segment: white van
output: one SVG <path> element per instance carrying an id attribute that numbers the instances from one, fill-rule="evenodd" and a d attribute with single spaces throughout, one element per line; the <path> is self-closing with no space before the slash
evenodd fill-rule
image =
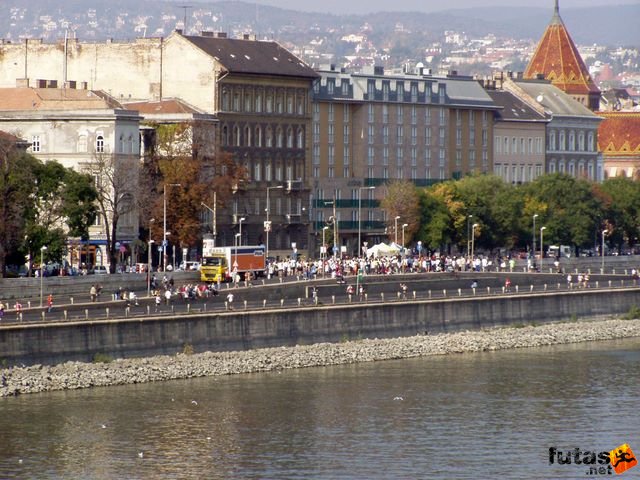
<path id="1" fill-rule="evenodd" d="M 564 245 L 550 245 L 547 252 L 548 257 L 554 258 L 559 257 L 570 258 L 572 253 L 570 246 Z"/>

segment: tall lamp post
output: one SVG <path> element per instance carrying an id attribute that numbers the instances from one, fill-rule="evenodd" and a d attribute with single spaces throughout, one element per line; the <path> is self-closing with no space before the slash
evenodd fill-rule
<path id="1" fill-rule="evenodd" d="M 44 255 L 44 251 L 48 250 L 47 249 L 47 246 L 42 246 L 40 250 L 41 250 L 40 274 L 40 307 L 44 306 L 43 305 L 43 287 L 44 267 L 44 261 L 43 259 Z"/>
<path id="2" fill-rule="evenodd" d="M 543 233 L 545 229 L 546 231 L 546 226 L 544 226 L 540 228 L 540 271 L 542 274 L 543 260 L 543 253 L 544 255 L 543 246 Z"/>
<path id="3" fill-rule="evenodd" d="M 166 194 L 167 186 L 181 186 L 181 184 L 177 183 L 166 184 L 166 182 L 163 186 L 163 258 L 162 265 L 163 271 L 166 271 L 167 255 L 166 251 L 167 243 L 167 227 L 166 223 L 167 211 L 167 203 Z"/>
<path id="4" fill-rule="evenodd" d="M 148 255 L 147 276 L 147 295 L 149 298 L 150 294 L 151 274 L 152 247 L 153 243 L 154 245 L 154 240 L 150 239 L 148 243 Z"/>
<path id="5" fill-rule="evenodd" d="M 601 234 L 601 258 L 602 256 L 601 263 L 601 273 L 604 274 L 604 257 L 605 253 L 604 249 L 605 243 L 605 236 L 608 232 L 608 230 L 604 229 Z"/>
<path id="6" fill-rule="evenodd" d="M 480 225 L 476 223 L 475 222 L 472 226 L 471 241 L 471 260 L 473 263 L 474 255 L 474 251 L 475 233 L 475 229 Z"/>
<path id="7" fill-rule="evenodd" d="M 532 254 L 533 255 L 532 264 L 535 265 L 536 245 L 536 219 L 539 215 L 538 214 L 534 214 L 532 218 L 533 220 L 533 232 L 532 239 L 533 243 Z"/>
<path id="8" fill-rule="evenodd" d="M 213 246 L 215 247 L 215 243 L 217 235 L 217 216 L 216 212 L 217 202 L 217 196 L 215 191 L 214 194 L 214 207 L 213 209 L 207 205 L 203 202 L 201 202 L 201 206 L 205 207 L 207 209 L 212 213 L 213 217 L 212 224 Z"/>
<path id="9" fill-rule="evenodd" d="M 359 187 L 358 190 L 358 251 L 357 256 L 360 257 L 362 253 L 361 234 L 361 204 L 362 190 L 371 190 L 375 189 L 375 186 L 368 186 L 366 187 Z"/>
<path id="10" fill-rule="evenodd" d="M 266 208 L 266 219 L 265 223 L 266 241 L 265 255 L 268 260 L 269 254 L 269 236 L 271 229 L 271 223 L 269 219 L 270 213 L 270 197 L 269 192 L 273 189 L 282 189 L 284 185 L 276 185 L 278 186 L 267 187 Z"/>
<path id="11" fill-rule="evenodd" d="M 395 243 L 397 246 L 398 242 L 398 221 L 401 217 L 399 215 L 395 217 L 394 229 L 395 237 Z"/>
<path id="12" fill-rule="evenodd" d="M 242 224 L 246 219 L 245 217 L 241 217 L 239 220 L 239 245 L 242 246 Z"/>
<path id="13" fill-rule="evenodd" d="M 322 247 L 321 251 L 322 269 L 322 275 L 324 279 L 325 271 L 324 264 L 326 257 L 326 247 L 325 234 L 326 230 L 330 227 L 324 226 L 322 230 Z"/>
<path id="14" fill-rule="evenodd" d="M 235 258 L 233 259 L 232 266 L 232 270 L 233 274 L 232 281 L 235 282 L 238 266 L 237 256 L 238 250 L 238 245 L 240 238 L 241 234 L 237 233 L 236 235 L 235 233 Z"/>
<path id="15" fill-rule="evenodd" d="M 466 253 L 467 259 L 469 258 L 470 254 L 470 223 L 473 216 L 472 214 L 471 214 L 467 216 L 467 246 Z"/>
<path id="16" fill-rule="evenodd" d="M 405 244 L 405 228 L 409 226 L 406 223 L 402 225 L 402 247 L 404 250 Z"/>

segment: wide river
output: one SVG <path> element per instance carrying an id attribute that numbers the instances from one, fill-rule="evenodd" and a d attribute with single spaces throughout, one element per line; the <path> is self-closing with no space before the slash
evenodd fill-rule
<path id="1" fill-rule="evenodd" d="M 609 451 L 625 443 L 640 454 L 640 339 L 633 339 L 486 353 L 463 354 L 350 365 L 30 395 L 0 399 L 0 479 L 515 479 L 555 479 L 611 476 L 604 472 L 588 475 L 591 465 L 549 463 L 549 449 L 553 446 L 565 454 L 569 450 Z M 621 478 L 640 478 L 640 465 L 623 474 Z"/>

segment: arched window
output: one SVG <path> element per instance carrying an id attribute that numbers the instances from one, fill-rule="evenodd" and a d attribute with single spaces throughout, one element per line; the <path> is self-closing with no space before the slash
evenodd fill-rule
<path id="1" fill-rule="evenodd" d="M 98 134 L 96 138 L 96 152 L 100 153 L 104 153 L 105 149 L 104 148 L 104 137 L 102 134 Z"/>
<path id="2" fill-rule="evenodd" d="M 549 135 L 549 150 L 554 151 L 556 151 L 556 133 L 555 131 L 551 131 Z"/>
<path id="3" fill-rule="evenodd" d="M 233 145 L 236 146 L 241 146 L 241 141 L 240 130 L 239 126 L 235 125 L 233 128 Z"/>
<path id="4" fill-rule="evenodd" d="M 279 148 L 283 148 L 284 142 L 284 135 L 283 131 L 281 127 L 277 127 L 276 132 L 276 147 Z"/>
<path id="5" fill-rule="evenodd" d="M 124 153 L 126 152 L 125 147 L 125 141 L 124 134 L 121 133 L 119 137 L 119 153 Z"/>
<path id="6" fill-rule="evenodd" d="M 252 138 L 251 133 L 251 129 L 249 126 L 245 126 L 244 133 L 244 138 L 245 146 L 250 147 L 252 146 L 252 141 L 251 143 Z"/>
<path id="7" fill-rule="evenodd" d="M 228 126 L 226 125 L 225 124 L 222 128 L 222 135 L 221 140 L 222 146 L 228 146 L 229 144 L 229 139 Z"/>
<path id="8" fill-rule="evenodd" d="M 301 128 L 299 128 L 297 134 L 297 148 L 302 149 L 305 147 L 304 143 L 304 130 Z"/>
<path id="9" fill-rule="evenodd" d="M 565 151 L 566 149 L 565 133 L 562 130 L 559 134 L 559 150 L 561 151 Z"/>
<path id="10" fill-rule="evenodd" d="M 262 147 L 263 145 L 262 132 L 262 128 L 258 125 L 255 130 L 255 146 L 258 147 Z"/>
<path id="11" fill-rule="evenodd" d="M 565 173 L 565 162 L 564 160 L 560 160 L 558 163 L 558 172 L 561 173 Z"/>
<path id="12" fill-rule="evenodd" d="M 568 174 L 574 177 L 575 177 L 575 163 L 573 160 L 569 162 L 568 167 Z"/>
<path id="13" fill-rule="evenodd" d="M 287 148 L 293 148 L 294 144 L 294 137 L 293 130 L 290 126 L 287 130 L 287 134 L 286 143 Z"/>
<path id="14" fill-rule="evenodd" d="M 569 139 L 568 150 L 571 151 L 575 151 L 575 135 L 574 131 L 570 131 L 569 135 Z"/>
<path id="15" fill-rule="evenodd" d="M 552 160 L 550 160 L 548 167 L 549 168 L 548 172 L 551 173 L 555 173 L 556 171 L 556 162 L 553 158 Z"/>
<path id="16" fill-rule="evenodd" d="M 267 149 L 268 148 L 272 148 L 273 146 L 273 133 L 271 127 L 267 127 L 266 131 L 265 140 Z"/>
<path id="17" fill-rule="evenodd" d="M 87 152 L 87 135 L 83 134 L 81 134 L 78 139 L 78 151 L 79 153 L 83 153 Z"/>
<path id="18" fill-rule="evenodd" d="M 595 151 L 594 142 L 594 134 L 593 132 L 589 132 L 588 135 L 588 151 L 592 152 Z"/>

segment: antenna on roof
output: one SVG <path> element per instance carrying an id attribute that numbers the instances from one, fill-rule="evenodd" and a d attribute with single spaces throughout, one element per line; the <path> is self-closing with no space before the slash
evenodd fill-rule
<path id="1" fill-rule="evenodd" d="M 185 35 L 187 35 L 188 34 L 187 29 L 187 10 L 193 8 L 193 6 L 187 5 L 183 5 L 181 6 L 177 6 L 177 8 L 181 8 L 184 10 L 183 25 L 183 30 Z"/>

